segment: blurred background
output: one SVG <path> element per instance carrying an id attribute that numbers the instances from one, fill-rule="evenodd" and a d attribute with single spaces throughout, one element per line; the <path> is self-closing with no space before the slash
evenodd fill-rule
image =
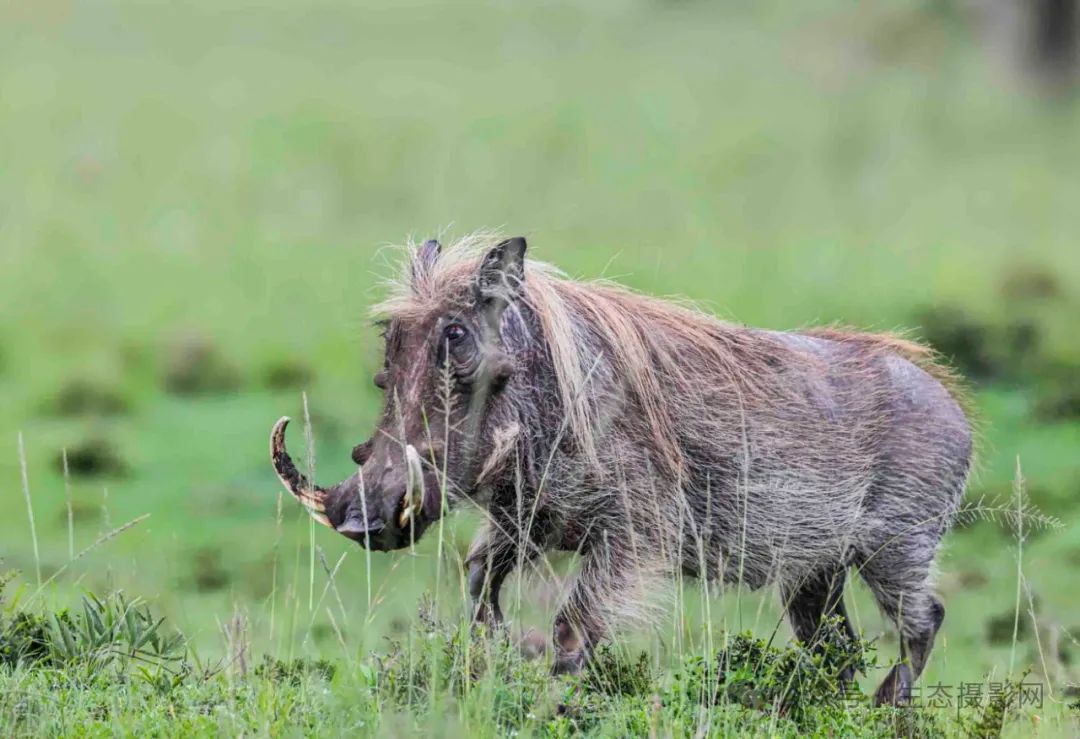
<path id="1" fill-rule="evenodd" d="M 244 613 L 256 647 L 322 654 L 370 648 L 408 622 L 420 593 L 439 587 L 451 613 L 462 610 L 460 571 L 447 565 L 437 583 L 433 534 L 414 553 L 374 554 L 369 577 L 363 552 L 321 528 L 313 534 L 301 509 L 280 495 L 266 456 L 269 427 L 281 414 L 303 417 L 302 392 L 307 392 L 320 480 L 342 479 L 351 469 L 348 451 L 372 429 L 380 398 L 370 381 L 382 350 L 366 308 L 380 296 L 388 243 L 495 226 L 529 238 L 533 254 L 581 277 L 609 276 L 652 294 L 685 296 L 726 319 L 781 329 L 836 322 L 873 330 L 909 328 L 949 357 L 970 380 L 981 419 L 981 462 L 968 499 L 985 507 L 947 538 L 939 586 L 950 610 L 927 679 L 974 682 L 1009 666 L 1018 588 L 1014 489 L 1018 462 L 1030 501 L 1062 526 L 1024 525 L 1019 661 L 1062 691 L 1080 672 L 1080 529 L 1074 524 L 1080 507 L 1080 109 L 1077 98 L 1077 3 L 1073 0 L 902 0 L 879 4 L 617 0 L 544 3 L 386 1 L 142 3 L 42 0 L 0 5 L 0 559 L 20 571 L 24 598 L 56 574 L 43 592 L 57 604 L 112 587 L 148 598 L 209 655 L 223 650 L 222 624 Z M 780 619 L 773 594 L 717 604 L 723 625 L 769 630 Z M 518 622 L 544 628 L 558 592 L 554 584 L 525 581 Z M 352 621 L 334 626 L 319 607 L 326 559 Z M 896 647 L 864 592 L 856 595 L 859 624 L 891 657 Z M 447 522 L 450 551 L 463 552 L 478 516 L 462 511 Z"/>

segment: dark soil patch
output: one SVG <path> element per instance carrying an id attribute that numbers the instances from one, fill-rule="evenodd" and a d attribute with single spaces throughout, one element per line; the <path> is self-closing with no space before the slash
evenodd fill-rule
<path id="1" fill-rule="evenodd" d="M 990 618 L 986 623 L 986 637 L 989 642 L 996 645 L 1011 644 L 1013 638 L 1014 624 L 1016 624 L 1016 613 L 1014 607 L 1010 606 L 1009 608 Z M 1033 632 L 1029 608 L 1030 604 L 1021 602 L 1018 625 L 1016 625 L 1018 641 L 1029 639 Z M 1039 604 L 1039 598 L 1034 599 L 1037 612 Z"/>
<path id="2" fill-rule="evenodd" d="M 77 525 L 101 520 L 102 516 L 102 510 L 101 505 L 97 503 L 93 503 L 80 499 L 73 499 L 71 503 L 71 513 L 72 523 Z M 61 508 L 57 514 L 56 519 L 59 525 L 66 528 L 68 521 L 68 511 L 66 502 Z"/>
<path id="3" fill-rule="evenodd" d="M 957 306 L 939 306 L 922 311 L 916 318 L 924 341 L 945 358 L 966 377 L 977 382 L 986 382 L 1006 380 L 1017 382 L 1036 382 L 1045 370 L 1046 361 L 1043 352 L 1043 334 L 1039 324 L 1026 317 L 1012 317 L 1006 320 L 992 321 L 982 319 Z"/>
<path id="4" fill-rule="evenodd" d="M 124 477 L 130 469 L 113 443 L 107 439 L 94 436 L 66 449 L 68 469 L 72 477 Z M 54 465 L 56 470 L 62 474 L 64 469 L 63 452 L 56 454 Z"/>
<path id="5" fill-rule="evenodd" d="M 990 379 L 1000 374 L 1000 367 L 992 345 L 992 330 L 988 324 L 975 318 L 962 309 L 955 306 L 942 306 L 924 310 L 917 318 L 924 340 L 968 377 L 977 380 Z"/>
<path id="6" fill-rule="evenodd" d="M 301 389 L 309 387 L 314 379 L 314 373 L 310 366 L 295 359 L 285 359 L 270 363 L 265 368 L 262 374 L 263 384 L 268 388 L 275 390 Z"/>
<path id="7" fill-rule="evenodd" d="M 57 393 L 48 406 L 49 411 L 58 416 L 87 416 L 94 415 L 105 416 L 122 414 L 128 412 L 128 404 L 125 398 L 116 390 L 103 384 L 84 379 L 75 379 L 66 383 Z"/>
<path id="8" fill-rule="evenodd" d="M 973 589 L 981 587 L 985 585 L 989 582 L 989 578 L 982 572 L 975 570 L 962 570 L 957 575 L 957 581 L 960 586 L 966 589 Z"/>
<path id="9" fill-rule="evenodd" d="M 219 394 L 233 392 L 241 387 L 241 373 L 228 361 L 213 344 L 204 338 L 188 336 L 176 341 L 168 348 L 163 377 L 163 383 L 167 391 L 179 395 L 196 395 Z"/>
<path id="10" fill-rule="evenodd" d="M 185 579 L 188 586 L 196 591 L 205 593 L 218 591 L 227 587 L 231 580 L 231 574 L 225 566 L 221 550 L 216 547 L 209 546 L 196 549 L 189 557 L 189 571 Z"/>
<path id="11" fill-rule="evenodd" d="M 1000 288 L 1000 293 L 1005 299 L 1013 301 L 1023 301 L 1046 300 L 1060 298 L 1064 293 L 1061 282 L 1057 276 L 1047 268 L 1040 265 L 1016 265 L 1008 271 L 1001 281 Z"/>
<path id="12" fill-rule="evenodd" d="M 1080 365 L 1059 362 L 1047 368 L 1040 386 L 1039 398 L 1036 403 L 1036 414 L 1039 419 L 1045 421 L 1058 421 L 1080 419 Z"/>

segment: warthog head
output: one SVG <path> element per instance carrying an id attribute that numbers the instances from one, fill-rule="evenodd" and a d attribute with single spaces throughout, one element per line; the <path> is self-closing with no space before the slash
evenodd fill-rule
<path id="1" fill-rule="evenodd" d="M 286 451 L 284 438 L 288 417 L 277 421 L 271 436 L 271 456 L 276 473 L 289 492 L 300 501 L 317 521 L 374 550 L 391 550 L 407 546 L 443 513 L 443 500 L 475 492 L 490 469 L 492 449 L 503 438 L 517 434 L 503 391 L 517 365 L 505 351 L 499 332 L 504 311 L 523 289 L 525 239 L 515 238 L 500 242 L 469 268 L 469 274 L 458 275 L 461 289 L 444 293 L 442 299 L 413 305 L 411 310 L 395 312 L 384 324 L 385 363 L 373 380 L 385 395 L 382 417 L 372 438 L 354 448 L 352 456 L 359 468 L 354 475 L 328 489 L 314 484 L 299 472 Z M 427 241 L 411 257 L 412 282 L 421 284 L 433 272 L 442 248 L 437 241 Z"/>

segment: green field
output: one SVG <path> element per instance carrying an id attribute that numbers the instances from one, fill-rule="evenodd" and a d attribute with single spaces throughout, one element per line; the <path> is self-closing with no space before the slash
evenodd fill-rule
<path id="1" fill-rule="evenodd" d="M 170 689 L 132 678 L 0 663 L 0 735 L 149 733 L 442 735 L 561 734 L 796 732 L 791 718 L 772 708 L 694 710 L 665 698 L 684 660 L 745 629 L 783 645 L 789 636 L 774 593 L 707 593 L 686 582 L 666 622 L 619 640 L 625 657 L 644 650 L 658 674 L 640 696 L 596 697 L 594 723 L 555 714 L 573 684 L 547 681 L 543 660 L 490 671 L 465 698 L 434 690 L 422 700 L 395 700 L 371 652 L 386 655 L 391 636 L 419 661 L 428 631 L 413 629 L 422 595 L 452 625 L 466 611 L 460 560 L 480 515 L 464 509 L 446 520 L 442 550 L 433 531 L 411 552 L 371 555 L 309 522 L 301 509 L 282 496 L 266 457 L 269 427 L 282 414 L 301 418 L 307 393 L 320 480 L 338 480 L 350 473 L 349 450 L 372 430 L 381 397 L 370 381 L 382 351 L 366 310 L 380 297 L 389 243 L 492 226 L 528 236 L 532 254 L 581 277 L 609 276 L 650 294 L 683 296 L 726 319 L 781 329 L 836 322 L 874 330 L 909 328 L 929 340 L 970 377 L 981 426 L 980 462 L 967 499 L 982 508 L 946 539 L 938 587 L 949 611 L 922 686 L 986 683 L 1022 675 L 1043 692 L 1043 705 L 1011 711 L 1005 733 L 1065 736 L 1080 733 L 1080 526 L 1080 176 L 1080 108 L 1072 97 L 1041 97 L 1005 71 L 960 5 L 903 0 L 875 10 L 833 0 L 807 4 L 640 0 L 530 4 L 507 2 L 191 2 L 155 8 L 141 2 L 51 2 L 0 5 L 0 572 L 14 570 L 0 620 L 77 605 L 85 593 L 137 596 L 186 636 L 192 672 Z M 533 627 L 546 634 L 571 560 L 554 558 L 552 576 L 513 580 L 505 592 L 515 633 Z M 865 591 L 855 588 L 853 613 L 884 661 L 895 657 L 896 643 Z M 811 731 L 876 733 L 872 715 L 855 712 L 811 720 Z M 263 657 L 330 661 L 334 671 L 257 672 Z M 978 709 L 926 711 L 948 734 L 966 732 Z M 1017 537 L 1015 488 L 1058 526 L 1027 517 Z M 500 724 L 491 712 L 532 690 L 539 696 Z M 24 458 L 35 527 L 30 524 L 20 467 Z M 870 692 L 885 672 L 879 667 L 859 681 Z M 70 516 L 61 452 L 70 468 Z"/>

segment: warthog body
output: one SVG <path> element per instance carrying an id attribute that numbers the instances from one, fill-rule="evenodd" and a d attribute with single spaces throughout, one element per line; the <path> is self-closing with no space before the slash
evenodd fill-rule
<path id="1" fill-rule="evenodd" d="M 878 690 L 878 701 L 903 702 L 924 666 L 945 612 L 930 584 L 934 555 L 963 494 L 972 448 L 970 427 L 948 377 L 923 347 L 893 337 L 824 330 L 776 332 L 733 325 L 683 306 L 635 294 L 616 285 L 570 281 L 545 265 L 524 260 L 525 241 L 470 238 L 443 251 L 434 241 L 410 252 L 404 275 L 379 311 L 386 321 L 386 365 L 375 381 L 387 391 L 384 415 L 375 437 L 353 451 L 359 473 L 329 490 L 312 486 L 297 473 L 283 448 L 284 423 L 275 428 L 272 452 L 281 479 L 321 521 L 374 549 L 405 547 L 442 514 L 440 489 L 453 501 L 468 497 L 486 509 L 489 517 L 468 558 L 477 619 L 500 621 L 499 589 L 506 576 L 551 549 L 577 551 L 583 560 L 578 578 L 555 620 L 555 672 L 576 671 L 620 618 L 638 613 L 660 578 L 682 572 L 755 588 L 776 582 L 797 638 L 812 643 L 823 616 L 838 614 L 849 632 L 842 594 L 848 570 L 858 571 L 900 633 L 903 659 Z"/>

